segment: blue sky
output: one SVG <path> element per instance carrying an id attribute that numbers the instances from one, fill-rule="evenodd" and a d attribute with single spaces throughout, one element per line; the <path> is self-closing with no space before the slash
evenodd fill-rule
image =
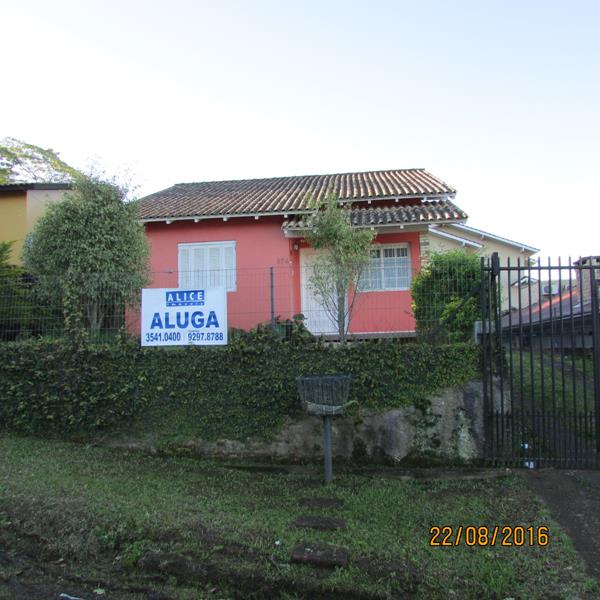
<path id="1" fill-rule="evenodd" d="M 456 202 L 470 214 L 470 225 L 541 248 L 544 256 L 599 254 L 600 88 L 600 2 L 287 2 L 253 1 L 87 2 L 22 0 L 3 5 L 3 91 L 0 95 L 0 137 L 11 136 L 57 150 L 66 161 L 82 168 L 94 159 L 111 172 L 132 172 L 142 195 L 179 182 L 416 167 L 424 167 L 458 189 Z"/>

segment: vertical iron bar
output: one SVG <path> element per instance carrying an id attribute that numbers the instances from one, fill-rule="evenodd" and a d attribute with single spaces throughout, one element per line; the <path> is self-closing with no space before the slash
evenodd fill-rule
<path id="1" fill-rule="evenodd" d="M 498 344 L 498 338 L 500 326 L 498 315 L 498 298 L 497 281 L 499 270 L 499 257 L 497 252 L 493 252 L 491 258 L 491 277 L 490 310 L 493 316 L 494 330 L 490 337 L 492 342 L 490 346 L 490 363 L 492 367 L 492 388 L 494 383 L 493 379 L 494 371 L 497 370 L 500 381 L 500 414 L 503 415 L 502 371 L 498 367 L 498 359 L 499 355 Z M 495 455 L 501 455 L 501 441 L 503 438 L 503 429 L 504 423 L 503 418 L 500 421 L 495 433 Z M 496 412 L 496 407 L 494 404 L 494 409 Z"/>
<path id="2" fill-rule="evenodd" d="M 561 438 L 565 441 L 562 445 L 562 457 L 566 456 L 568 452 L 566 423 L 567 419 L 566 385 L 565 372 L 565 355 L 564 338 L 565 334 L 564 329 L 564 314 L 562 294 L 562 260 L 559 256 L 558 263 L 559 312 L 560 324 L 560 358 L 561 380 L 561 391 L 563 408 L 561 413 L 563 413 L 561 431 Z M 552 292 L 551 285 L 550 292 Z"/>
<path id="3" fill-rule="evenodd" d="M 534 335 L 533 326 L 532 300 L 531 281 L 531 262 L 528 262 L 528 279 L 530 283 L 528 290 L 528 311 L 529 321 L 528 334 L 529 356 L 530 395 L 530 413 L 531 417 L 530 422 L 530 439 L 528 445 L 529 455 L 533 457 L 535 450 L 535 446 L 533 454 L 531 450 L 532 445 L 537 446 L 536 434 L 537 430 L 535 420 L 536 409 L 535 402 L 535 384 L 534 375 L 533 352 L 533 339 Z M 539 287 L 542 282 L 538 282 Z"/>
<path id="4" fill-rule="evenodd" d="M 500 434 L 500 453 L 503 457 L 506 452 L 506 445 L 508 433 L 507 429 L 508 421 L 506 414 L 504 385 L 505 373 L 505 356 L 502 335 L 502 322 L 501 318 L 502 308 L 502 296 L 501 267 L 498 253 L 493 253 L 492 258 L 495 263 L 495 269 L 497 282 L 496 287 L 496 299 L 495 308 L 497 349 L 496 347 L 500 385 L 500 402 L 501 422 L 502 424 Z"/>
<path id="5" fill-rule="evenodd" d="M 584 434 L 586 441 L 586 454 L 589 453 L 589 440 L 591 433 L 589 429 L 588 412 L 587 376 L 586 357 L 586 335 L 585 312 L 584 308 L 585 304 L 585 300 L 583 296 L 583 289 L 584 281 L 583 276 L 582 259 L 580 256 L 577 266 L 577 272 L 578 290 L 580 311 L 581 333 L 581 350 L 582 362 L 583 396 L 584 430 Z"/>
<path id="6" fill-rule="evenodd" d="M 510 402 L 511 440 L 511 459 L 515 459 L 517 456 L 515 442 L 518 437 L 515 433 L 514 408 L 514 398 L 513 375 L 514 364 L 513 363 L 513 342 L 512 319 L 512 312 L 513 308 L 512 303 L 512 293 L 511 274 L 512 276 L 510 257 L 507 257 L 508 303 L 508 334 L 509 338 L 508 342 L 509 350 L 509 364 L 508 369 Z"/>
<path id="7" fill-rule="evenodd" d="M 480 288 L 481 310 L 481 338 L 482 360 L 482 380 L 484 396 L 484 416 L 485 447 L 489 458 L 491 455 L 491 433 L 492 427 L 489 392 L 488 385 L 487 345 L 488 341 L 487 332 L 487 313 L 486 309 L 487 305 L 487 274 L 485 262 L 485 258 L 481 256 L 480 263 Z"/>
<path id="8" fill-rule="evenodd" d="M 544 326 L 543 305 L 541 297 L 541 286 L 538 287 L 539 321 L 539 346 L 540 358 L 539 362 L 540 370 L 540 408 L 541 412 L 540 427 L 540 437 L 538 445 L 541 457 L 542 450 L 547 451 L 547 427 L 545 399 L 544 346 Z M 541 259 L 538 263 L 538 281 L 541 281 L 542 275 Z"/>
<path id="9" fill-rule="evenodd" d="M 574 417 L 577 413 L 577 389 L 576 366 L 575 361 L 576 357 L 575 348 L 575 331 L 573 298 L 572 271 L 571 267 L 572 263 L 571 257 L 569 257 L 569 280 L 568 284 L 569 288 L 568 294 L 569 300 L 569 304 L 571 339 L 571 367 L 572 389 L 573 399 L 572 408 Z M 572 422 L 573 434 L 572 438 L 573 444 L 572 450 L 574 454 L 574 461 L 577 463 L 579 459 L 579 434 L 575 417 Z"/>
<path id="10" fill-rule="evenodd" d="M 593 372 L 594 382 L 594 401 L 595 423 L 596 451 L 600 453 L 600 342 L 599 338 L 600 334 L 600 317 L 598 295 L 598 284 L 596 277 L 593 260 L 590 256 L 590 287 L 592 320 Z"/>
<path id="11" fill-rule="evenodd" d="M 523 317 L 522 294 L 522 277 L 521 262 L 520 257 L 517 260 L 518 272 L 518 287 L 519 327 L 519 334 L 518 338 L 519 348 L 519 384 L 520 406 L 521 435 L 520 438 L 520 452 L 522 456 L 524 452 L 523 444 L 525 443 L 525 417 L 524 390 L 524 373 L 523 350 Z M 531 283 L 529 281 L 528 286 L 530 287 Z"/>
<path id="12" fill-rule="evenodd" d="M 555 351 L 554 330 L 555 327 L 554 320 L 554 307 L 552 295 L 550 295 L 548 311 L 549 311 L 550 345 L 550 358 L 551 380 L 552 404 L 552 408 L 550 413 L 552 422 L 552 453 L 555 458 L 559 455 L 559 446 L 557 434 L 557 418 L 556 395 Z M 548 256 L 548 272 L 550 279 L 551 277 L 552 270 L 550 258 Z"/>

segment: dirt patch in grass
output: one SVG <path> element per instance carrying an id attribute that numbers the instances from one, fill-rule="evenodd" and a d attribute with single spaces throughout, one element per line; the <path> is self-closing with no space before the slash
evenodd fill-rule
<path id="1" fill-rule="evenodd" d="M 600 546 L 598 542 L 600 535 L 600 513 L 598 509 L 600 496 L 600 471 L 580 471 L 543 469 L 527 472 L 527 479 L 532 489 L 547 503 L 554 518 L 564 529 L 573 541 L 575 547 L 586 563 L 589 572 L 600 582 Z"/>

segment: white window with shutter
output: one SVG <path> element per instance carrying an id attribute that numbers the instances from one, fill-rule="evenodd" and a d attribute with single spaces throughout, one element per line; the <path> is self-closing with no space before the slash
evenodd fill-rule
<path id="1" fill-rule="evenodd" d="M 223 242 L 191 243 L 178 244 L 179 289 L 199 289 L 217 287 L 225 287 L 226 291 L 236 291 L 236 241 L 227 241 Z"/>
<path id="2" fill-rule="evenodd" d="M 411 282 L 411 263 L 408 243 L 398 245 L 377 245 L 370 250 L 370 258 L 361 275 L 359 286 L 360 291 L 400 291 L 409 289 Z"/>

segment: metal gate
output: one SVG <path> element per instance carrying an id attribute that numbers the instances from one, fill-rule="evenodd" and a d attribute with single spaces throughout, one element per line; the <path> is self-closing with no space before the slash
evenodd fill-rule
<path id="1" fill-rule="evenodd" d="M 480 335 L 483 350 L 484 406 L 487 457 L 494 463 L 533 468 L 546 465 L 565 467 L 597 467 L 600 463 L 600 322 L 599 301 L 600 257 L 588 257 L 573 262 L 542 265 L 501 263 L 495 253 L 490 259 L 482 259 L 480 288 L 482 309 Z"/>

